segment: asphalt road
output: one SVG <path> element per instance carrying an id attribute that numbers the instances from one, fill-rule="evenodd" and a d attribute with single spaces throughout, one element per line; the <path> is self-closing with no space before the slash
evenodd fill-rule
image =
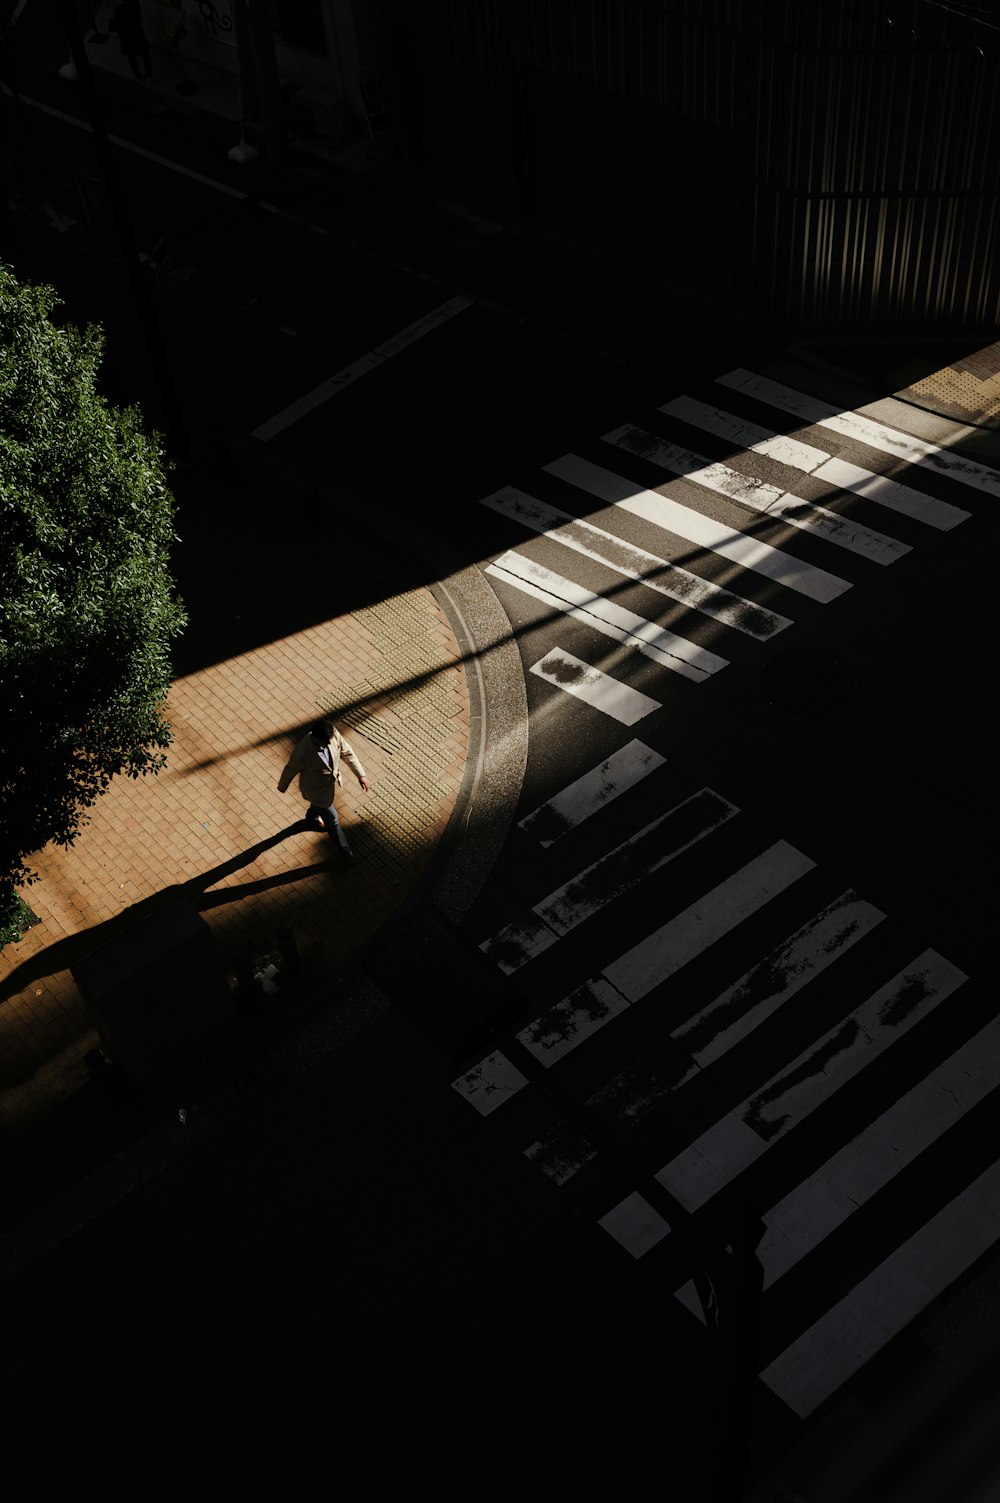
<path id="1" fill-rule="evenodd" d="M 753 535 L 851 583 L 830 602 L 796 598 L 716 559 L 694 572 L 796 622 L 785 635 L 763 644 L 672 606 L 657 618 L 729 661 L 705 683 L 684 678 L 510 583 L 510 572 L 490 576 L 521 649 L 532 720 L 520 819 L 639 739 L 664 765 L 547 851 L 517 826 L 464 928 L 483 943 L 604 858 L 658 814 L 709 788 L 741 812 L 723 833 L 693 843 L 527 965 L 518 980 L 527 1025 L 779 839 L 805 855 L 816 870 L 693 962 L 680 989 L 657 982 L 653 1000 L 564 1066 L 571 1087 L 585 1100 L 637 1060 L 660 1059 L 667 1033 L 760 962 L 838 893 L 850 888 L 888 918 L 810 989 L 810 1018 L 772 1019 L 692 1096 L 687 1120 L 706 1128 L 744 1092 L 786 1066 L 927 945 L 971 978 L 957 1001 L 901 1042 L 841 1101 L 818 1112 L 820 1131 L 765 1153 L 755 1187 L 783 1194 L 992 1017 L 983 985 L 990 898 L 974 840 L 988 783 L 982 685 L 988 682 L 989 502 L 978 496 L 962 526 L 940 534 L 864 500 L 851 514 L 913 549 L 884 568 L 766 519 Z M 638 486 L 663 485 L 641 456 L 613 454 L 601 436 L 631 422 L 676 442 L 692 434 L 663 419 L 659 406 L 685 394 L 710 402 L 713 378 L 735 366 L 770 368 L 780 353 L 767 338 L 598 305 L 586 281 L 547 277 L 494 234 L 414 211 L 412 223 L 380 188 L 339 174 L 303 172 L 291 188 L 220 163 L 215 187 L 121 148 L 115 159 L 140 242 L 163 264 L 142 272 L 191 446 L 214 450 L 228 433 L 253 431 L 461 293 L 477 300 L 267 438 L 275 452 L 445 537 L 482 567 L 519 554 L 646 621 L 652 612 L 647 585 L 614 579 L 593 559 L 561 564 L 562 548 L 480 502 L 510 486 L 601 525 L 632 546 L 663 552 L 663 529 L 632 518 L 618 526 L 541 468 L 569 452 L 629 474 Z M 434 1398 L 415 1403 L 431 1338 L 423 1326 L 407 1339 L 410 1367 L 394 1373 L 393 1323 L 413 1320 L 412 1302 L 373 1278 L 362 1231 L 352 1231 L 344 1266 L 337 1265 L 338 1217 L 368 1191 L 339 1185 L 323 1212 L 269 1186 L 265 1129 L 239 1146 L 252 1184 L 229 1164 L 233 1206 L 267 1205 L 263 1225 L 247 1229 L 213 1202 L 218 1178 L 207 1163 L 198 1187 L 149 1189 L 157 1205 L 120 1228 L 125 1259 L 151 1276 L 118 1288 L 116 1330 L 131 1289 L 143 1314 L 180 1264 L 184 1272 L 155 1318 L 162 1335 L 186 1302 L 210 1323 L 205 1282 L 222 1294 L 250 1239 L 253 1279 L 276 1278 L 289 1290 L 289 1342 L 269 1309 L 265 1364 L 248 1362 L 238 1404 L 257 1425 L 280 1390 L 303 1438 L 339 1411 L 341 1428 L 359 1428 L 369 1394 L 383 1413 L 389 1386 L 403 1387 L 408 1436 L 426 1435 Z M 550 1351 L 510 1353 L 488 1377 L 492 1401 L 450 1410 L 449 1466 L 464 1475 L 508 1445 L 522 1467 L 536 1450 L 510 1445 L 518 1424 L 511 1385 L 533 1382 L 524 1410 L 564 1434 L 582 1475 L 586 1433 L 608 1416 L 627 1438 L 630 1413 L 655 1407 L 646 1383 L 606 1402 L 618 1298 L 641 1325 L 650 1295 L 609 1237 L 599 1299 L 589 1270 L 568 1296 L 585 1316 L 560 1322 L 550 1383 L 539 1381 Z M 86 227 L 20 202 L 12 209 L 20 271 L 58 284 L 72 319 L 106 324 L 108 396 L 139 403 L 158 427 L 169 421 L 124 268 L 102 239 L 108 205 L 97 187 Z M 842 1233 L 774 1307 L 771 1350 L 796 1333 L 796 1310 L 818 1314 L 940 1205 L 990 1165 L 989 1101 L 950 1128 L 851 1234 Z M 489 1189 L 468 1223 L 477 1246 L 454 1259 L 472 1286 L 451 1301 L 433 1360 L 452 1365 L 447 1404 L 491 1368 L 482 1343 L 469 1366 L 468 1331 L 493 1333 L 532 1301 L 531 1282 L 508 1287 L 507 1273 L 534 1257 L 521 1222 L 504 1248 L 490 1247 Z M 543 1274 L 549 1285 L 576 1257 L 570 1222 L 612 1205 L 616 1182 L 598 1167 L 557 1192 L 539 1175 L 537 1212 L 548 1224 Z M 654 702 L 649 715 L 630 728 L 530 671 L 551 652 L 571 654 Z M 338 1137 L 369 1110 L 337 1078 L 292 1111 L 280 1132 L 283 1159 L 300 1137 L 335 1157 Z M 50 116 L 32 116 L 48 203 L 101 176 L 87 137 Z M 510 1127 L 481 1124 L 492 1173 L 518 1172 L 539 1119 L 520 1107 Z M 238 1278 L 239 1297 L 220 1324 L 228 1383 L 254 1342 L 251 1281 Z M 807 658 L 806 689 L 827 689 L 812 705 L 771 692 L 788 641 Z M 635 1140 L 653 1168 L 681 1142 L 673 1108 L 642 1124 Z M 208 1406 L 221 1343 L 191 1330 L 191 1394 Z M 806 371 L 799 388 L 851 412 L 864 398 Z M 642 1497 L 657 1435 L 650 1413 L 636 1460 L 623 1442 Z M 215 499 L 212 526 L 239 524 L 239 484 Z M 739 528 L 737 504 L 713 494 L 701 508 L 716 524 Z M 179 474 L 183 548 L 199 547 L 196 515 Z M 745 450 L 707 439 L 706 457 L 747 469 Z M 670 1311 L 671 1341 L 702 1350 L 687 1316 Z M 961 506 L 962 487 L 935 476 L 926 493 Z M 337 1309 L 344 1298 L 357 1304 L 351 1333 L 339 1348 Z M 86 1343 L 102 1317 L 67 1307 Z M 695 1428 L 705 1408 L 698 1397 L 674 1421 Z M 482 1293 L 503 1284 L 507 1303 L 499 1315 Z M 578 1407 L 565 1389 L 590 1363 Z M 303 1184 L 325 1172 L 314 1146 Z M 763 421 L 761 406 L 736 400 L 743 417 Z M 81 1263 L 76 1272 L 92 1291 L 98 1268 Z M 842 450 L 858 463 L 872 455 L 857 443 Z M 266 559 L 247 588 L 266 588 Z M 452 1141 L 449 1117 L 432 1152 Z M 326 1280 L 321 1316 L 309 1303 Z M 725 1203 L 711 1213 L 724 1231 Z"/>

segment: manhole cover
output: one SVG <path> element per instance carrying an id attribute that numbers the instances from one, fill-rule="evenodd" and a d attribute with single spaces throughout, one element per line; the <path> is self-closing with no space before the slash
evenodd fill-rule
<path id="1" fill-rule="evenodd" d="M 850 700 L 856 687 L 856 678 L 851 666 L 835 653 L 823 650 L 798 650 L 784 653 L 772 660 L 763 670 L 761 676 L 761 691 L 767 703 L 790 714 L 809 716 L 825 716 L 836 712 Z"/>

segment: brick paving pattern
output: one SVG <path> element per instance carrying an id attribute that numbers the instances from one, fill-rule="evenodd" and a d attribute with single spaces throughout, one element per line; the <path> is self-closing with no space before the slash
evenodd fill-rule
<path id="1" fill-rule="evenodd" d="M 41 880 L 23 893 L 40 922 L 0 957 L 0 1137 L 18 1131 L 86 1082 L 85 1054 L 100 1042 L 70 969 L 108 931 L 99 929 L 175 884 L 187 884 L 230 968 L 240 956 L 265 965 L 280 926 L 292 928 L 308 979 L 321 982 L 370 939 L 417 884 L 449 821 L 463 777 L 469 745 L 469 700 L 459 650 L 446 616 L 429 589 L 404 587 L 378 601 L 177 680 L 172 688 L 168 712 L 176 733 L 165 770 L 157 778 L 115 780 L 71 849 L 48 846 L 32 863 Z M 295 782 L 283 796 L 275 786 L 288 753 L 312 718 L 331 712 L 361 758 L 372 787 L 365 795 L 347 767 L 337 805 L 358 860 L 349 868 L 334 858 L 328 836 L 294 827 L 306 809 Z"/>
<path id="2" fill-rule="evenodd" d="M 928 373 L 926 363 L 915 362 L 898 370 L 894 377 L 902 384 L 896 394 L 960 422 L 977 424 L 989 428 L 1000 428 L 1000 345 L 994 344 L 972 352 L 952 364 Z"/>

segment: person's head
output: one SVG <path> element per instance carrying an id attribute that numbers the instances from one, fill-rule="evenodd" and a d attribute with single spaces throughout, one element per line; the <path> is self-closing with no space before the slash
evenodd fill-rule
<path id="1" fill-rule="evenodd" d="M 329 743 L 333 735 L 334 727 L 332 721 L 324 718 L 313 723 L 310 730 L 312 737 L 317 744 L 324 745 Z"/>

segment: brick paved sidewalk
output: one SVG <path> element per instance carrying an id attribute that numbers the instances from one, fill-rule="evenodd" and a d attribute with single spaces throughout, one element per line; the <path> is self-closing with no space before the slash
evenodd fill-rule
<path id="1" fill-rule="evenodd" d="M 966 355 L 936 369 L 928 370 L 928 361 L 910 361 L 896 369 L 892 375 L 902 384 L 895 395 L 963 423 L 969 423 L 992 429 L 1000 429 L 1000 344 L 990 344 L 981 349 L 971 348 Z"/>
<path id="2" fill-rule="evenodd" d="M 99 1040 L 71 974 L 75 962 L 136 908 L 174 884 L 187 884 L 230 968 L 241 955 L 259 961 L 273 950 L 278 927 L 289 925 L 301 952 L 308 983 L 319 983 L 372 937 L 415 887 L 448 824 L 463 777 L 470 737 L 470 705 L 459 649 L 446 616 L 429 588 L 400 582 L 398 592 L 182 678 L 172 686 L 169 714 L 176 731 L 166 770 L 153 780 L 117 779 L 96 806 L 73 849 L 46 848 L 33 862 L 41 880 L 24 893 L 41 922 L 0 955 L 0 1138 L 19 1132 L 86 1083 L 84 1056 Z M 283 797 L 275 787 L 289 750 L 310 720 L 330 712 L 360 755 L 372 787 L 366 796 L 348 769 L 338 804 L 358 860 L 352 868 L 330 863 L 331 845 L 325 834 L 304 831 L 299 823 L 305 808 L 295 783 Z"/>
<path id="3" fill-rule="evenodd" d="M 983 454 L 997 452 L 1000 433 L 1000 342 L 983 343 L 986 334 L 939 336 L 929 329 L 925 349 L 909 340 L 849 338 L 827 339 L 803 339 L 792 347 L 793 353 L 806 354 L 862 386 L 873 388 L 960 425 L 980 429 L 975 441 Z"/>

